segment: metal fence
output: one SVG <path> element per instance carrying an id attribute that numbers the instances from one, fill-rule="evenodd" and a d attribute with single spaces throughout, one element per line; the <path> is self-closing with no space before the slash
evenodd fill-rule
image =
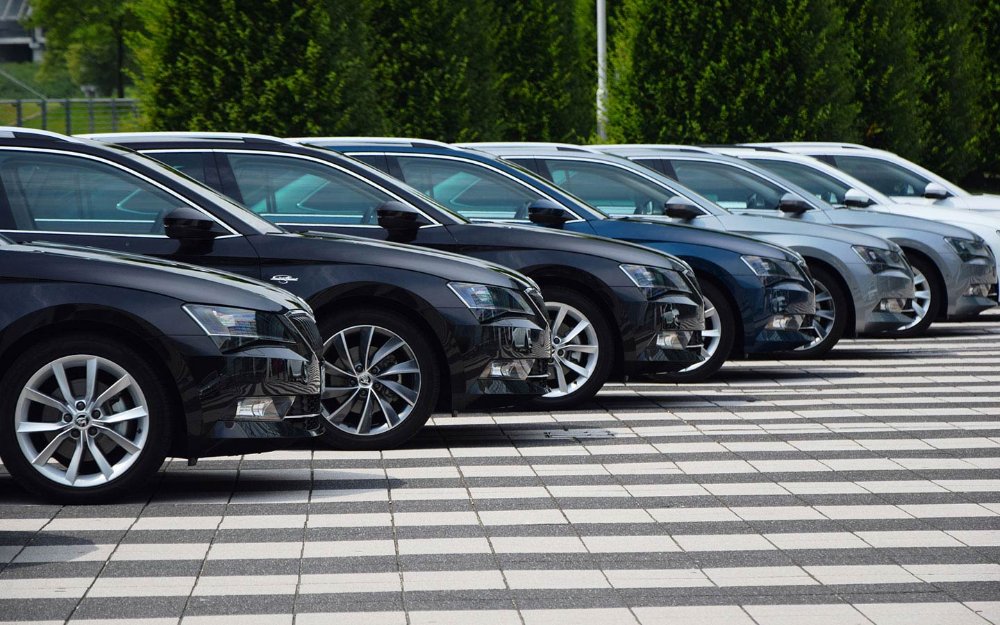
<path id="1" fill-rule="evenodd" d="M 0 100 L 0 125 L 15 126 L 49 130 L 67 134 L 97 132 L 133 131 L 142 129 L 138 102 L 134 99 L 96 98 L 92 99 L 32 99 Z"/>

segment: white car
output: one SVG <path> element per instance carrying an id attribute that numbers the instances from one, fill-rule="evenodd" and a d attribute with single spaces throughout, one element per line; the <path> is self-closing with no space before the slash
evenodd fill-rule
<path id="1" fill-rule="evenodd" d="M 1000 195 L 970 193 L 952 182 L 894 153 L 857 144 L 841 143 L 790 142 L 786 143 L 762 143 L 749 145 L 774 148 L 789 152 L 811 156 L 862 181 L 898 202 L 930 204 L 948 208 L 986 210 L 1000 210 Z"/>

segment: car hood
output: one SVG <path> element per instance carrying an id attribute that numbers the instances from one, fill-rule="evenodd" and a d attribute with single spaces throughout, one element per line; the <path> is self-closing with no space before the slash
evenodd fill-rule
<path id="1" fill-rule="evenodd" d="M 951 197 L 931 203 L 932 206 L 938 207 L 955 208 L 959 209 L 966 208 L 980 210 L 1000 210 L 1000 195 L 988 194 L 976 194 L 957 197 Z"/>
<path id="2" fill-rule="evenodd" d="M 308 305 L 298 297 L 281 289 L 250 278 L 206 268 L 160 259 L 87 247 L 44 242 L 6 245 L 0 247 L 0 257 L 5 259 L 5 278 L 79 283 L 116 287 L 159 294 L 187 303 L 214 304 L 275 312 L 286 310 L 309 309 Z"/>
<path id="3" fill-rule="evenodd" d="M 548 251 L 570 252 L 606 259 L 619 263 L 636 264 L 682 270 L 689 268 L 684 261 L 675 256 L 638 245 L 597 236 L 517 224 L 489 224 L 476 223 L 447 226 L 460 243 L 474 246 L 480 243 L 484 245 L 495 244 L 498 240 L 520 249 L 528 249 L 543 254 Z"/>
<path id="4" fill-rule="evenodd" d="M 971 233 L 963 228 L 932 220 L 860 209 L 838 208 L 826 211 L 836 225 L 851 227 L 876 227 L 914 230 L 948 237 L 969 238 Z"/>
<path id="5" fill-rule="evenodd" d="M 598 235 L 640 243 L 681 243 L 709 247 L 742 255 L 752 255 L 793 261 L 797 261 L 798 255 L 784 248 L 748 236 L 675 224 L 653 216 L 630 216 L 592 221 L 590 223 Z"/>
<path id="6" fill-rule="evenodd" d="M 730 214 L 717 216 L 727 231 L 753 236 L 780 235 L 797 235 L 814 239 L 820 239 L 889 250 L 894 247 L 883 238 L 860 231 L 843 227 L 772 216 Z"/>
<path id="7" fill-rule="evenodd" d="M 385 242 L 353 236 L 310 231 L 305 233 L 287 233 L 263 235 L 273 243 L 280 238 L 280 251 L 282 258 L 322 263 L 327 262 L 342 264 L 369 265 L 384 268 L 418 272 L 436 276 L 449 281 L 473 282 L 522 290 L 536 285 L 527 277 L 509 268 L 493 263 L 456 254 L 403 244 Z"/>
<path id="8" fill-rule="evenodd" d="M 954 224 L 972 224 L 991 227 L 995 230 L 1000 229 L 1000 197 L 993 210 L 970 210 L 946 206 L 942 204 L 904 203 L 896 203 L 886 207 L 898 210 L 908 216 Z"/>

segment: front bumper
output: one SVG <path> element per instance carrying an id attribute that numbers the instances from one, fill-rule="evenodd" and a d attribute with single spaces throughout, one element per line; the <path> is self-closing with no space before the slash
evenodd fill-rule
<path id="1" fill-rule="evenodd" d="M 995 294 L 997 289 L 997 270 L 995 262 L 986 258 L 976 258 L 968 262 L 963 262 L 955 275 L 948 285 L 948 299 L 947 318 L 959 318 L 974 315 L 997 305 L 997 298 Z"/>
<path id="2" fill-rule="evenodd" d="M 810 343 L 815 337 L 812 327 L 812 317 L 815 313 L 815 293 L 811 285 L 796 281 L 785 281 L 759 288 L 760 282 L 754 275 L 744 279 L 756 283 L 758 288 L 748 291 L 740 306 L 744 325 L 744 352 L 748 354 L 791 350 Z"/>
<path id="3" fill-rule="evenodd" d="M 177 455 L 191 458 L 260 452 L 283 448 L 296 440 L 318 436 L 322 432 L 320 412 L 321 366 L 315 351 L 304 345 L 284 347 L 254 347 L 223 355 L 208 337 L 172 337 L 190 374 L 191 388 L 182 389 L 187 426 L 187 448 Z M 272 398 L 279 414 L 247 414 L 245 400 L 264 400 Z M 244 403 L 244 414 L 239 414 L 240 402 Z"/>
<path id="4" fill-rule="evenodd" d="M 617 322 L 621 336 L 623 352 L 623 374 L 628 375 L 670 372 L 682 370 L 702 360 L 701 332 L 705 327 L 703 302 L 696 300 L 694 294 L 671 294 L 654 301 L 645 300 L 635 287 L 618 287 L 613 289 L 615 297 L 620 306 Z"/>
<path id="5" fill-rule="evenodd" d="M 904 311 L 910 308 L 908 304 L 902 312 L 893 312 L 879 309 L 883 300 L 900 299 L 910 303 L 914 295 L 913 277 L 902 271 L 893 270 L 874 275 L 866 265 L 855 265 L 859 269 L 853 273 L 858 281 L 857 287 L 852 290 L 855 308 L 855 333 L 860 334 L 878 333 L 895 330 L 911 322 L 913 318 Z"/>
<path id="6" fill-rule="evenodd" d="M 515 404 L 547 393 L 548 361 L 551 355 L 551 338 L 548 326 L 543 320 L 518 317 L 502 319 L 489 323 L 480 323 L 465 309 L 440 309 L 450 321 L 451 353 L 446 355 L 450 368 L 452 392 L 450 410 L 457 410 L 475 404 Z"/>

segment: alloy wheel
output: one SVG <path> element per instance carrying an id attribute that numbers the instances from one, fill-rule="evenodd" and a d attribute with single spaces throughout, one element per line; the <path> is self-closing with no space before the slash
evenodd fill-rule
<path id="1" fill-rule="evenodd" d="M 321 401 L 323 415 L 332 426 L 354 435 L 376 435 L 394 429 L 406 420 L 412 413 L 421 391 L 421 376 L 418 360 L 412 348 L 397 334 L 386 328 L 370 325 L 348 327 L 336 333 L 324 343 L 324 388 Z"/>
<path id="2" fill-rule="evenodd" d="M 814 280 L 815 296 L 815 313 L 813 317 L 813 327 L 816 337 L 809 343 L 795 349 L 803 351 L 813 348 L 827 339 L 835 326 L 836 309 L 834 297 L 827 286 L 818 280 Z"/>
<path id="3" fill-rule="evenodd" d="M 108 483 L 123 475 L 136 462 L 146 445 L 149 426 L 149 408 L 141 389 L 131 375 L 115 362 L 98 356 L 78 354 L 59 358 L 45 365 L 29 378 L 16 401 L 14 420 L 16 436 L 21 452 L 35 470 L 48 479 L 60 485 L 84 488 Z"/>
<path id="4" fill-rule="evenodd" d="M 721 316 L 713 303 L 709 299 L 704 298 L 704 308 L 705 328 L 702 333 L 703 345 L 701 352 L 702 360 L 680 371 L 687 372 L 696 370 L 705 364 L 716 352 L 721 342 L 722 334 L 722 329 Z"/>
<path id="5" fill-rule="evenodd" d="M 926 276 L 915 267 L 912 267 L 914 275 L 914 296 L 912 300 L 912 307 L 914 315 L 910 322 L 898 328 L 897 330 L 907 330 L 914 327 L 920 323 L 927 315 L 932 303 L 931 286 L 929 281 Z"/>
<path id="6" fill-rule="evenodd" d="M 551 391 L 543 396 L 549 398 L 563 397 L 572 393 L 585 384 L 593 375 L 599 359 L 599 345 L 597 332 L 589 319 L 577 308 L 558 302 L 546 302 L 546 308 L 551 324 L 552 358 L 549 379 Z"/>

